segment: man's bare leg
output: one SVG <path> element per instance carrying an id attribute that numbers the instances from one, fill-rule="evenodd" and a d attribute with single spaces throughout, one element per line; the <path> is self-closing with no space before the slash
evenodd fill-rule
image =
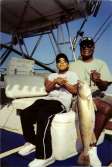
<path id="1" fill-rule="evenodd" d="M 94 131 L 95 133 L 96 139 L 97 141 L 99 137 L 106 124 L 108 121 L 112 116 L 112 104 L 110 104 L 105 101 L 101 100 L 98 98 L 99 99 L 94 99 L 94 101 L 97 107 L 97 111 L 98 110 L 95 117 L 95 127 Z"/>

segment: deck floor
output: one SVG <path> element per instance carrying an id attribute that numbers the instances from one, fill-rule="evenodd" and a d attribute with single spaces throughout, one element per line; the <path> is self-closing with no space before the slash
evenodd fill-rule
<path id="1" fill-rule="evenodd" d="M 35 153 L 33 153 L 29 155 L 24 157 L 20 156 L 17 152 L 19 148 L 17 147 L 21 147 L 24 143 L 25 142 L 20 129 L 21 128 L 19 122 L 19 116 L 14 115 L 16 114 L 16 113 L 12 105 L 8 105 L 10 106 L 4 106 L 0 111 L 0 155 L 1 167 L 27 167 L 28 163 L 35 157 Z M 98 155 L 103 165 L 104 166 L 108 166 L 112 161 L 112 135 L 106 135 L 103 143 L 98 146 Z M 56 161 L 53 165 L 52 163 L 51 167 L 57 167 L 61 166 L 65 167 L 78 166 L 77 161 L 78 156 L 79 155 L 75 156 L 66 160 L 60 161 Z M 18 128 L 17 129 L 15 128 L 17 124 L 18 124 Z M 10 128 L 9 126 L 10 124 Z"/>
<path id="2" fill-rule="evenodd" d="M 19 134 L 5 130 L 1 129 L 0 131 L 1 141 L 1 146 L 0 148 L 1 156 L 4 152 L 4 157 L 1 158 L 1 167 L 27 167 L 28 163 L 33 160 L 34 156 L 35 158 L 35 153 L 31 153 L 30 155 L 24 157 L 20 156 L 17 152 L 12 154 L 11 151 L 12 150 L 24 144 L 25 141 L 24 140 L 23 136 Z M 108 136 L 106 136 L 103 143 L 98 146 L 98 155 L 100 159 L 102 162 L 103 166 L 108 166 L 109 163 L 112 162 L 112 138 Z M 78 166 L 77 161 L 78 156 L 79 155 L 75 156 L 66 160 L 60 161 L 56 161 L 53 165 L 52 163 L 51 167 L 55 167 L 62 166 L 64 167 L 69 166 L 67 167 L 74 166 Z M 10 152 L 8 156 L 7 157 L 7 152 Z M 6 153 L 6 157 L 5 155 Z"/>

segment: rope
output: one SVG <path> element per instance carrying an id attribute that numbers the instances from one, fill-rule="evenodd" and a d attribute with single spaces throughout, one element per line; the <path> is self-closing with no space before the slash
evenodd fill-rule
<path id="1" fill-rule="evenodd" d="M 112 20 L 111 20 L 104 29 L 97 38 L 96 37 L 95 43 L 99 40 L 104 33 L 110 26 L 112 24 Z"/>

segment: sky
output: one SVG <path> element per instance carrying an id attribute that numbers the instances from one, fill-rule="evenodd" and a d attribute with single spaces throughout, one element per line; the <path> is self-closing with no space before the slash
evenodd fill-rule
<path id="1" fill-rule="evenodd" d="M 103 0 L 99 11 L 96 17 L 90 16 L 84 27 L 82 31 L 84 31 L 84 36 L 94 37 L 96 33 L 101 26 L 109 16 L 111 16 L 107 23 L 105 25 L 102 31 L 106 28 L 107 28 L 100 38 L 96 43 L 95 51 L 94 53 L 94 57 L 99 58 L 105 61 L 108 65 L 111 72 L 112 72 L 112 0 Z M 44 63 L 52 63 L 54 60 L 55 62 L 55 54 L 50 42 L 48 36 L 43 36 L 43 37 L 38 48 L 34 54 L 34 58 Z M 80 19 L 68 23 L 69 27 L 72 40 L 73 40 L 82 23 L 84 19 Z M 33 37 L 31 38 L 25 39 L 25 43 L 27 44 L 28 51 L 30 55 L 32 51 L 34 46 L 34 45 L 36 42 L 37 37 Z M 69 45 L 67 46 L 61 46 L 61 52 L 62 52 L 66 53 L 70 61 L 73 60 L 73 56 L 71 52 L 71 49 Z M 0 32 L 0 38 L 2 43 L 5 43 L 10 41 L 11 39 L 5 34 L 1 34 Z M 79 47 L 78 44 L 75 53 L 75 54 L 77 57 L 80 55 L 79 48 Z M 63 24 L 64 37 L 67 41 L 67 34 L 66 30 Z M 54 63 L 49 66 L 54 69 L 55 69 L 55 63 Z M 62 36 L 59 36 L 59 41 L 62 42 Z M 0 68 L 1 68 L 7 65 L 7 61 L 4 65 L 0 66 Z M 14 52 L 13 54 L 12 52 L 12 56 L 15 56 Z M 95 39 L 99 38 L 98 37 L 97 35 Z M 18 48 L 18 46 L 15 47 Z"/>

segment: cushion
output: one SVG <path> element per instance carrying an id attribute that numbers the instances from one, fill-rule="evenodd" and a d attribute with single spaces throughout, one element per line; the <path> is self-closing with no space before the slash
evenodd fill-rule
<path id="1" fill-rule="evenodd" d="M 65 113 L 60 113 L 56 114 L 54 118 L 53 119 L 53 124 L 67 123 L 72 123 L 72 122 L 76 123 L 74 122 L 76 118 L 76 114 L 77 115 L 74 111 L 70 110 L 69 112 Z"/>
<path id="2" fill-rule="evenodd" d="M 6 88 L 5 90 L 6 96 L 13 99 L 18 98 L 28 97 L 43 96 L 47 95 L 47 92 L 45 91 L 44 82 L 44 77 L 40 75 L 36 76 L 37 75 L 7 75 L 5 79 L 6 84 Z"/>
<path id="3" fill-rule="evenodd" d="M 24 109 L 33 104 L 37 99 L 42 98 L 40 96 L 38 97 L 24 98 L 18 99 L 14 99 L 12 102 L 13 105 L 15 109 Z"/>
<path id="4" fill-rule="evenodd" d="M 79 141 L 79 137 L 77 134 L 76 126 L 77 128 L 76 121 L 76 113 L 72 111 L 71 111 L 67 113 L 57 114 L 56 114 L 52 122 L 51 130 L 52 142 L 53 154 L 57 160 L 63 160 L 75 155 L 82 149 L 82 145 L 80 139 Z"/>

